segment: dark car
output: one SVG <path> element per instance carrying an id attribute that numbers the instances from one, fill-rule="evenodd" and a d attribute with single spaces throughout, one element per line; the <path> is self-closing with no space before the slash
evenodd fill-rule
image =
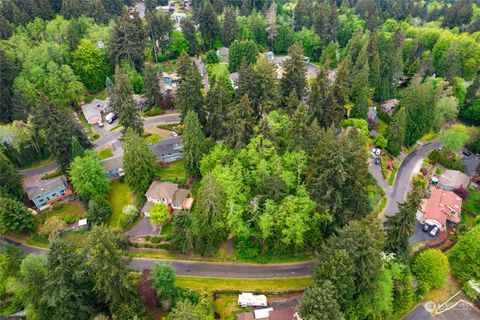
<path id="1" fill-rule="evenodd" d="M 466 149 L 463 149 L 462 153 L 467 157 L 471 156 L 472 154 L 473 153 Z"/>
<path id="2" fill-rule="evenodd" d="M 379 165 L 380 163 L 380 158 L 375 158 L 375 164 Z"/>
<path id="3" fill-rule="evenodd" d="M 422 229 L 424 232 L 428 232 L 430 226 L 428 224 L 424 224 L 422 228 Z"/>

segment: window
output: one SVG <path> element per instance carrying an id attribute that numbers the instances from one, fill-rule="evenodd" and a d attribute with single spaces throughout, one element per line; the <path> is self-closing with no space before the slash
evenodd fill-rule
<path id="1" fill-rule="evenodd" d="M 54 193 L 53 192 L 52 197 L 56 197 L 57 195 L 58 194 Z"/>
<path id="2" fill-rule="evenodd" d="M 41 198 L 42 199 L 39 199 L 40 204 L 41 203 L 45 202 L 45 199 Z"/>

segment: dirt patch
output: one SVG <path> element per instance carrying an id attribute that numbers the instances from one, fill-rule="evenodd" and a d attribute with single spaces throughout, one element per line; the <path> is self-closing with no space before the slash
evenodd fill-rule
<path id="1" fill-rule="evenodd" d="M 220 249 L 226 256 L 233 256 L 234 248 L 233 250 L 234 239 L 230 239 L 223 243 Z"/>

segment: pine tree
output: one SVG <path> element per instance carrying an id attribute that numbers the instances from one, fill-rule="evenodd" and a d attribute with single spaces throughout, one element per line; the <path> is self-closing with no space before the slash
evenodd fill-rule
<path id="1" fill-rule="evenodd" d="M 147 27 L 148 33 L 151 39 L 155 55 L 164 54 L 168 46 L 169 46 L 173 30 L 174 30 L 174 23 L 169 14 L 162 12 L 146 12 Z M 159 52 L 156 52 L 158 48 Z"/>
<path id="2" fill-rule="evenodd" d="M 308 110 L 303 102 L 298 102 L 297 107 L 291 118 L 290 134 L 291 142 L 291 147 L 296 150 L 306 150 L 308 142 L 309 129 L 308 125 L 309 121 Z"/>
<path id="3" fill-rule="evenodd" d="M 417 223 L 416 216 L 425 192 L 422 186 L 414 186 L 412 190 L 409 193 L 406 200 L 398 205 L 398 212 L 392 216 L 388 216 L 384 223 L 384 227 L 387 236 L 385 246 L 387 252 L 393 252 L 398 256 L 405 257 L 408 253 L 408 249 L 409 245 L 408 240 L 410 236 L 414 233 Z"/>
<path id="4" fill-rule="evenodd" d="M 226 133 L 225 142 L 235 149 L 239 150 L 248 144 L 249 140 L 253 133 L 255 122 L 253 115 L 253 110 L 249 99 L 247 95 L 244 95 L 238 103 L 232 106 L 229 112 L 227 121 L 225 124 Z"/>
<path id="5" fill-rule="evenodd" d="M 276 77 L 276 68 L 266 57 L 262 57 L 256 64 L 254 69 L 255 75 L 255 89 L 252 93 L 253 98 L 251 102 L 257 117 L 261 117 L 264 112 L 272 110 L 277 106 L 279 98 L 279 83 Z"/>
<path id="6" fill-rule="evenodd" d="M 335 289 L 331 282 L 327 280 L 322 280 L 315 284 L 310 288 L 306 290 L 300 306 L 299 315 L 306 320 L 342 320 L 344 318 L 339 305 L 335 297 Z"/>
<path id="7" fill-rule="evenodd" d="M 72 160 L 72 146 L 71 142 L 72 137 L 76 136 L 81 145 L 88 148 L 90 144 L 83 130 L 78 123 L 73 117 L 71 113 L 47 101 L 45 97 L 41 97 L 41 101 L 35 110 L 33 121 L 34 126 L 37 131 L 42 133 L 49 137 L 48 150 L 55 157 L 62 168 L 64 170 L 68 169 L 69 164 Z"/>
<path id="8" fill-rule="evenodd" d="M 344 59 L 340 64 L 337 70 L 332 90 L 336 100 L 338 103 L 341 110 L 342 118 L 345 117 L 345 107 L 350 90 L 351 85 L 350 74 L 350 59 Z"/>
<path id="9" fill-rule="evenodd" d="M 226 122 L 228 108 L 233 101 L 234 92 L 228 79 L 222 77 L 220 79 L 212 81 L 210 85 L 211 88 L 207 94 L 206 102 L 208 114 L 207 123 L 205 127 L 206 134 L 216 140 L 223 139 L 225 132 L 223 126 L 219 125 Z"/>
<path id="10" fill-rule="evenodd" d="M 15 233 L 31 233 L 35 231 L 36 227 L 36 221 L 35 217 L 29 209 L 25 207 L 23 203 L 16 199 L 11 198 L 2 196 L 0 199 L 0 230 L 4 233 L 12 232 Z"/>
<path id="11" fill-rule="evenodd" d="M 191 58 L 185 53 L 182 53 L 178 59 L 177 62 L 177 74 L 180 78 L 180 82 L 184 81 L 187 78 L 187 74 L 189 70 L 193 67 L 193 62 Z"/>
<path id="12" fill-rule="evenodd" d="M 1 191 L 5 192 L 10 196 L 15 198 L 19 200 L 23 200 L 23 194 L 22 177 L 19 172 L 17 168 L 13 165 L 7 157 L 3 155 L 0 155 L 0 187 Z"/>
<path id="13" fill-rule="evenodd" d="M 160 80 L 156 71 L 155 66 L 151 64 L 147 64 L 144 73 L 144 85 L 145 95 L 147 99 L 146 103 L 149 107 L 153 107 L 158 106 L 163 96 L 160 84 Z"/>
<path id="14" fill-rule="evenodd" d="M 316 10 L 317 14 L 315 26 L 316 33 L 321 37 L 322 41 L 323 49 L 331 42 L 336 40 L 337 36 L 338 21 L 337 14 L 337 8 L 335 2 L 331 0 L 324 0 L 320 2 L 318 10 Z"/>
<path id="15" fill-rule="evenodd" d="M 395 114 L 392 118 L 391 122 L 387 129 L 385 136 L 388 142 L 387 146 L 387 150 L 391 155 L 396 156 L 400 155 L 401 149 L 405 142 L 406 128 L 406 114 L 405 107 L 401 107 Z"/>
<path id="16" fill-rule="evenodd" d="M 254 99 L 254 94 L 256 89 L 255 84 L 255 79 L 256 75 L 254 67 L 245 60 L 243 60 L 238 73 L 239 74 L 237 94 L 237 97 L 242 97 L 246 94 L 250 99 Z"/>
<path id="17" fill-rule="evenodd" d="M 189 49 L 189 55 L 193 56 L 197 54 L 198 52 L 198 46 L 196 34 L 196 29 L 194 21 L 190 18 L 188 17 L 186 18 L 181 20 L 181 28 L 186 40 L 188 41 Z"/>
<path id="18" fill-rule="evenodd" d="M 217 16 L 214 9 L 212 5 L 209 1 L 204 1 L 201 11 L 198 16 L 199 28 L 203 39 L 205 43 L 205 48 L 212 49 L 215 41 L 219 38 L 220 32 L 220 28 Z"/>
<path id="19" fill-rule="evenodd" d="M 285 98 L 285 107 L 284 109 L 287 114 L 291 116 L 295 113 L 301 102 L 301 100 L 299 99 L 295 89 L 291 91 L 291 92 L 287 98 Z"/>
<path id="20" fill-rule="evenodd" d="M 186 116 L 184 120 L 183 140 L 184 152 L 183 158 L 184 160 L 184 164 L 188 177 L 196 177 L 200 176 L 200 161 L 206 150 L 205 137 L 198 119 L 197 115 L 193 111 L 189 111 Z"/>
<path id="21" fill-rule="evenodd" d="M 233 8 L 229 6 L 225 8 L 224 12 L 223 27 L 223 42 L 226 47 L 230 47 L 230 45 L 234 42 L 237 37 L 238 30 L 238 26 L 236 18 L 236 14 L 234 8 Z"/>
<path id="22" fill-rule="evenodd" d="M 293 18 L 294 31 L 298 31 L 305 27 L 306 28 L 310 28 L 313 24 L 314 5 L 312 0 L 307 0 L 303 1 L 299 1 L 295 7 Z"/>
<path id="23" fill-rule="evenodd" d="M 281 80 L 281 92 L 283 97 L 289 96 L 291 92 L 295 89 L 299 98 L 302 96 L 306 87 L 306 80 L 305 75 L 306 69 L 305 65 L 303 49 L 297 44 L 293 44 L 289 49 L 289 59 L 286 60 L 284 68 L 285 72 L 284 76 Z"/>
<path id="24" fill-rule="evenodd" d="M 77 137 L 73 136 L 75 137 L 72 137 L 71 141 L 72 159 L 75 159 L 77 157 L 82 157 L 84 154 L 84 149 L 80 143 Z"/>
<path id="25" fill-rule="evenodd" d="M 353 84 L 351 92 L 351 97 L 354 103 L 354 106 L 351 113 L 350 117 L 362 119 L 366 119 L 368 113 L 369 103 L 369 89 L 368 85 L 369 69 L 368 61 L 365 61 L 362 68 L 358 72 L 354 77 Z"/>
<path id="26" fill-rule="evenodd" d="M 5 51 L 0 50 L 0 121 L 5 122 L 10 122 L 13 117 L 13 106 L 12 102 L 13 96 L 13 91 L 12 86 L 17 72 L 14 64 L 12 60 L 6 55 Z"/>
<path id="27" fill-rule="evenodd" d="M 137 134 L 142 134 L 143 130 L 143 122 L 136 110 L 136 103 L 133 99 L 132 95 L 133 95 L 132 87 L 126 74 L 121 71 L 120 67 L 117 66 L 115 74 L 115 84 L 110 104 L 113 111 L 119 119 L 120 124 L 123 126 L 123 134 L 131 127 Z"/>
<path id="28" fill-rule="evenodd" d="M 149 186 L 157 172 L 156 160 L 155 156 L 151 151 L 144 143 L 141 137 L 139 136 L 130 128 L 126 132 L 124 136 L 124 147 L 125 151 L 123 161 L 123 168 L 125 172 L 125 180 L 132 190 L 142 195 Z"/>
<path id="29" fill-rule="evenodd" d="M 268 25 L 267 29 L 268 33 L 268 39 L 270 44 L 270 48 L 273 48 L 273 42 L 276 37 L 277 37 L 278 33 L 277 24 L 276 26 L 277 6 L 274 0 L 270 6 L 270 7 L 266 13 L 266 18 Z"/>
<path id="30" fill-rule="evenodd" d="M 185 77 L 181 79 L 177 89 L 178 105 L 180 107 L 182 115 L 182 120 L 184 119 L 189 111 L 194 111 L 203 127 L 206 123 L 206 117 L 204 107 L 204 99 L 202 91 L 203 89 L 202 79 L 198 69 L 194 63 L 190 62 L 190 67 L 186 70 Z"/>
<path id="31" fill-rule="evenodd" d="M 142 22 L 136 14 L 132 20 L 128 15 L 124 14 L 114 26 L 109 43 L 109 58 L 112 68 L 120 64 L 125 60 L 139 71 L 142 70 L 144 62 L 144 51 L 146 38 Z"/>
<path id="32" fill-rule="evenodd" d="M 377 41 L 378 43 L 377 33 L 373 32 L 370 38 L 367 49 L 368 53 L 369 75 L 369 86 L 374 88 L 379 82 L 381 69 L 380 68 L 380 56 L 378 50 L 378 46 Z"/>
<path id="33" fill-rule="evenodd" d="M 328 128 L 337 124 L 343 118 L 343 107 L 339 106 L 337 101 L 334 96 L 331 88 L 328 84 L 325 72 L 322 70 L 318 75 L 314 83 L 307 103 L 310 108 L 311 112 L 313 118 L 317 119 L 318 123 L 321 127 Z"/>

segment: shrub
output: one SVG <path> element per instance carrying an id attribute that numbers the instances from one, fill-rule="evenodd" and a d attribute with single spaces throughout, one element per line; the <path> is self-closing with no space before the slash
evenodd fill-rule
<path id="1" fill-rule="evenodd" d="M 448 169 L 464 171 L 464 166 L 461 162 L 460 158 L 457 157 L 449 158 L 443 153 L 437 150 L 433 150 L 429 155 L 429 159 L 430 159 L 432 163 L 438 163 L 447 168 Z"/>
<path id="2" fill-rule="evenodd" d="M 66 223 L 67 224 L 71 224 L 75 222 L 75 220 L 76 220 L 74 215 L 73 214 L 69 214 L 63 218 Z"/>
<path id="3" fill-rule="evenodd" d="M 211 50 L 207 52 L 206 59 L 207 64 L 214 64 L 219 62 L 219 59 L 215 51 L 213 50 Z"/>
<path id="4" fill-rule="evenodd" d="M 52 216 L 54 217 L 49 217 L 39 229 L 39 234 L 43 236 L 50 236 L 51 234 L 55 234 L 62 231 L 65 227 L 67 223 L 56 216 Z"/>
<path id="5" fill-rule="evenodd" d="M 161 238 L 157 236 L 153 236 L 152 238 L 151 236 L 150 242 L 153 243 L 160 243 L 161 239 Z"/>
<path id="6" fill-rule="evenodd" d="M 419 284 L 425 293 L 431 289 L 443 287 L 447 279 L 449 271 L 449 264 L 446 255 L 437 249 L 432 249 L 421 252 L 415 259 L 412 268 L 412 272 L 416 277 Z"/>
<path id="7" fill-rule="evenodd" d="M 152 236 L 148 236 L 148 235 L 144 237 L 145 241 L 150 241 L 151 237 Z"/>
<path id="8" fill-rule="evenodd" d="M 123 214 L 121 220 L 121 225 L 125 227 L 134 222 L 137 217 L 139 212 L 137 208 L 133 205 L 127 205 L 123 207 L 122 212 Z"/>

